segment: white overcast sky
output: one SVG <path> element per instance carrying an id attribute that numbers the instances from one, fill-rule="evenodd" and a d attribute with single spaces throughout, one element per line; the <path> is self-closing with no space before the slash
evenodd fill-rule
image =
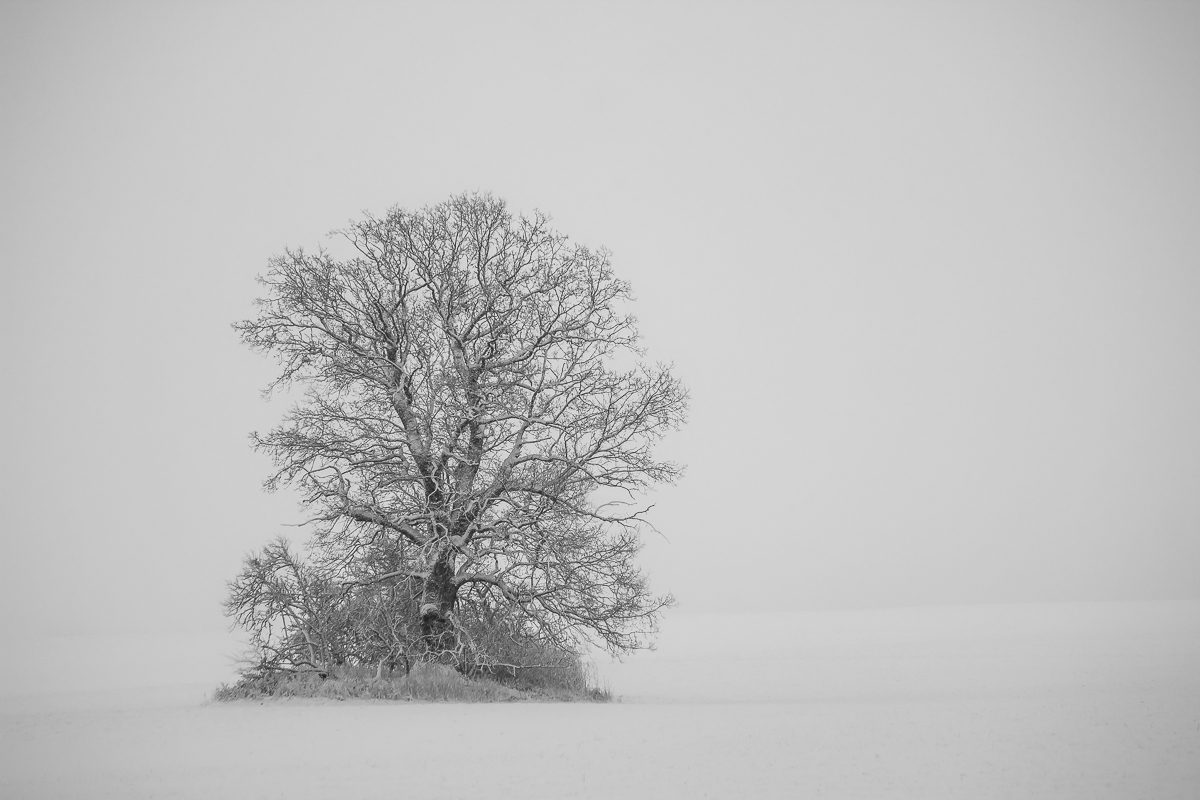
<path id="1" fill-rule="evenodd" d="M 1200 5 L 1193 3 L 384 3 L 24 3 L 0 2 L 0 323 L 3 327 L 0 633 L 219 631 L 224 587 L 243 557 L 303 517 L 292 496 L 260 491 L 270 463 L 248 447 L 247 432 L 272 427 L 284 409 L 259 398 L 273 365 L 239 345 L 230 323 L 250 314 L 257 273 L 286 246 L 314 247 L 360 212 L 429 205 L 460 191 L 491 190 L 517 210 L 543 209 L 574 240 L 611 249 L 618 274 L 632 281 L 650 358 L 672 362 L 694 397 L 690 424 L 662 448 L 690 468 L 679 486 L 659 492 L 644 560 L 656 588 L 674 591 L 687 611 L 1200 597 Z"/>

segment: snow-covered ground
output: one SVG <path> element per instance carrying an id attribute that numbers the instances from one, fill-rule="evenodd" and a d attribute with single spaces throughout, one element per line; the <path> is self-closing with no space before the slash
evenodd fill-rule
<path id="1" fill-rule="evenodd" d="M 611 704 L 442 705 L 317 702 L 205 704 L 204 697 L 229 670 L 221 644 L 212 638 L 114 639 L 107 659 L 100 642 L 44 641 L 42 668 L 23 661 L 0 697 L 0 797 L 262 797 L 636 797 L 1195 798 L 1200 784 L 1200 602 L 959 607 L 747 616 L 673 614 L 666 623 L 658 651 L 596 668 L 623 701 Z M 62 685 L 79 686 L 80 661 L 60 662 L 82 648 L 91 653 L 93 684 L 74 694 L 54 690 Z M 207 647 L 199 660 L 183 655 Z"/>

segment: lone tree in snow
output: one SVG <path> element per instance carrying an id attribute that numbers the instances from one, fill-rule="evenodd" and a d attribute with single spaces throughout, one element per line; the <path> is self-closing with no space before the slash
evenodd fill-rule
<path id="1" fill-rule="evenodd" d="M 674 481 L 681 468 L 655 458 L 651 446 L 684 421 L 688 394 L 666 366 L 642 366 L 634 318 L 622 312 L 630 287 L 613 275 L 607 252 L 588 250 L 551 229 L 545 215 L 515 216 L 489 195 L 463 195 L 417 212 L 393 209 L 381 218 L 369 216 L 339 232 L 354 249 L 344 261 L 322 252 L 287 251 L 270 262 L 256 316 L 235 325 L 248 346 L 277 358 L 283 370 L 271 387 L 300 385 L 306 392 L 279 428 L 254 440 L 277 466 L 266 486 L 294 485 L 312 514 L 313 535 L 307 559 L 294 555 L 282 539 L 247 559 L 243 573 L 232 583 L 226 610 L 253 635 L 265 668 L 322 670 L 339 663 L 409 663 L 410 658 L 448 658 L 469 666 L 508 663 L 525 643 L 569 654 L 587 637 L 617 654 L 645 646 L 669 597 L 653 595 L 635 563 L 644 511 L 638 495 L 653 484 Z"/>

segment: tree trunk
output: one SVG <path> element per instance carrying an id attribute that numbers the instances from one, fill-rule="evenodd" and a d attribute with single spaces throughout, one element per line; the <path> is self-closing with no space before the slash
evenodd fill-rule
<path id="1" fill-rule="evenodd" d="M 421 638 L 428 653 L 437 656 L 456 649 L 458 642 L 453 622 L 450 616 L 457 594 L 454 579 L 454 553 L 449 547 L 440 553 L 424 583 L 420 610 Z"/>

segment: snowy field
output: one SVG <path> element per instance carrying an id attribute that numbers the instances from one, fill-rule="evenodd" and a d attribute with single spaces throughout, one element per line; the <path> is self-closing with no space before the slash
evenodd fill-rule
<path id="1" fill-rule="evenodd" d="M 0 700 L 0 797 L 9 798 L 383 798 L 752 797 L 909 798 L 1194 798 L 1200 795 L 1200 603 L 1018 605 L 810 613 L 756 617 L 672 614 L 656 651 L 619 664 L 597 663 L 601 676 L 623 700 L 610 704 L 437 705 L 336 702 L 204 703 L 206 693 L 227 674 L 227 641 L 207 638 L 111 639 L 107 658 L 96 641 L 60 640 L 41 642 L 46 661 L 19 663 Z M 82 692 L 58 692 L 62 685 L 80 686 L 79 663 L 68 656 L 85 645 L 97 653 Z M 205 647 L 203 657 L 186 660 L 186 651 Z"/>

